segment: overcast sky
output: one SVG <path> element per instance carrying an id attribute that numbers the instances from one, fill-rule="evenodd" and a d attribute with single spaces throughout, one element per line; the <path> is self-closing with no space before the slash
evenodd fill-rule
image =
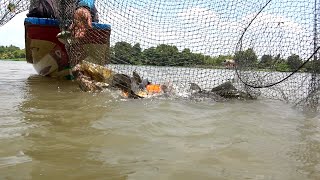
<path id="1" fill-rule="evenodd" d="M 9 45 L 13 45 L 17 46 L 21 48 L 24 48 L 25 44 L 24 33 L 24 21 L 27 12 L 23 12 L 17 15 L 11 20 L 6 24 L 4 26 L 0 27 L 0 45 L 4 45 L 8 46 Z"/>

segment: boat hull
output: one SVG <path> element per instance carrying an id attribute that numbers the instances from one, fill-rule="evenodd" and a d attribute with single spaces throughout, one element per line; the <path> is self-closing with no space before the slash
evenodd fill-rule
<path id="1" fill-rule="evenodd" d="M 110 55 L 109 51 L 110 47 L 110 35 L 111 29 L 110 25 L 106 24 L 93 23 L 93 29 L 88 30 L 83 40 L 72 45 L 68 46 L 68 53 L 64 44 L 58 40 L 57 35 L 62 30 L 60 30 L 58 21 L 54 19 L 40 18 L 29 17 L 25 19 L 24 26 L 25 24 L 25 34 L 26 58 L 27 62 L 32 63 L 34 68 L 39 75 L 47 76 L 68 77 L 70 76 L 70 67 L 83 60 L 99 64 L 107 64 L 110 60 Z"/>

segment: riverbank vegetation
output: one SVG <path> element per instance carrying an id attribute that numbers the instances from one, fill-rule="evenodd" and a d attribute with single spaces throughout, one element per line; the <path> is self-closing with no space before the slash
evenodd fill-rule
<path id="1" fill-rule="evenodd" d="M 112 63 L 119 64 L 147 65 L 156 66 L 169 66 L 192 67 L 224 68 L 226 66 L 222 63 L 226 60 L 233 59 L 237 64 L 241 64 L 252 70 L 271 71 L 290 72 L 295 70 L 301 66 L 304 61 L 297 54 L 293 54 L 286 58 L 281 57 L 280 55 L 274 56 L 266 54 L 258 58 L 258 57 L 253 49 L 247 49 L 243 51 L 239 51 L 234 54 L 234 56 L 230 55 L 226 55 L 210 56 L 199 53 L 194 53 L 189 49 L 178 50 L 177 46 L 162 44 L 155 47 L 151 47 L 143 50 L 138 42 L 132 46 L 132 45 L 126 42 L 118 42 L 113 46 L 111 48 L 111 59 Z M 315 71 L 320 72 L 320 61 L 311 61 L 298 71 L 303 72 L 313 72 Z M 317 69 L 313 68 L 317 66 Z"/>
<path id="2" fill-rule="evenodd" d="M 25 61 L 25 56 L 26 58 L 25 51 L 24 49 L 19 49 L 21 48 L 11 45 L 9 46 L 0 46 L 0 59 L 5 60 L 10 60 Z"/>
<path id="3" fill-rule="evenodd" d="M 180 51 L 176 46 L 172 45 L 161 44 L 156 47 L 151 47 L 143 50 L 138 42 L 132 46 L 130 43 L 124 42 L 118 42 L 113 46 L 111 46 L 111 62 L 115 64 L 149 65 L 152 66 L 168 66 L 191 67 L 220 68 L 225 68 L 223 61 L 233 59 L 238 64 L 242 64 L 246 68 L 264 71 L 271 71 L 290 72 L 295 70 L 301 66 L 304 61 L 297 54 L 293 54 L 286 58 L 281 57 L 280 55 L 274 56 L 266 54 L 261 56 L 261 58 L 258 57 L 253 49 L 247 49 L 244 51 L 239 51 L 232 55 L 224 55 L 212 56 L 191 52 L 191 50 L 187 48 Z M 15 46 L 11 45 L 9 46 L 0 46 L 0 59 L 7 60 L 25 60 L 25 50 Z M 311 61 L 298 71 L 302 72 L 320 72 L 320 61 Z"/>

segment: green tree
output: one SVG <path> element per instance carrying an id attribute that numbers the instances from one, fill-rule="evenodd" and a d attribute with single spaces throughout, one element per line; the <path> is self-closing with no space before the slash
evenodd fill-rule
<path id="1" fill-rule="evenodd" d="M 287 58 L 287 62 L 289 67 L 291 71 L 293 71 L 299 68 L 302 64 L 303 63 L 299 56 L 299 55 L 294 54 L 292 55 Z"/>
<path id="2" fill-rule="evenodd" d="M 204 58 L 202 62 L 203 65 L 212 66 L 216 65 L 213 63 L 215 63 L 215 59 L 212 57 L 208 55 L 207 55 L 205 56 L 204 57 Z"/>
<path id="3" fill-rule="evenodd" d="M 263 55 L 261 58 L 260 62 L 258 63 L 258 67 L 261 68 L 267 68 L 271 66 L 272 66 L 273 62 L 273 57 L 270 55 Z"/>
<path id="4" fill-rule="evenodd" d="M 198 53 L 192 53 L 190 49 L 189 48 L 185 48 L 180 54 L 180 57 L 179 62 L 176 63 L 180 66 L 189 66 L 201 65 L 208 64 L 208 61 L 213 61 L 211 57 L 207 55 L 205 55 Z"/>
<path id="5" fill-rule="evenodd" d="M 26 57 L 25 52 L 25 50 L 23 49 L 19 49 L 21 48 L 11 45 L 9 46 L 0 46 L 0 59 L 13 59 L 24 58 Z"/>
<path id="6" fill-rule="evenodd" d="M 11 45 L 7 47 L 7 51 L 11 51 L 10 52 L 17 50 L 20 50 L 20 48 L 16 46 Z"/>
<path id="7" fill-rule="evenodd" d="M 6 49 L 5 46 L 0 46 L 0 54 L 4 53 Z"/>
<path id="8" fill-rule="evenodd" d="M 227 59 L 232 59 L 234 58 L 230 55 L 219 55 L 219 56 L 215 58 L 215 65 L 218 66 L 223 66 L 223 62 Z"/>
<path id="9" fill-rule="evenodd" d="M 131 44 L 130 44 L 126 42 L 117 42 L 113 48 L 113 53 L 114 53 L 111 60 L 116 64 L 126 64 L 131 63 L 132 55 L 132 48 Z"/>
<path id="10" fill-rule="evenodd" d="M 190 64 L 193 65 L 203 65 L 205 61 L 206 56 L 202 55 L 204 54 L 198 53 L 192 53 L 192 61 L 190 61 Z"/>
<path id="11" fill-rule="evenodd" d="M 191 67 L 199 65 L 216 66 L 223 66 L 222 62 L 228 59 L 233 59 L 241 66 L 256 68 L 270 68 L 271 66 L 277 71 L 288 71 L 297 69 L 303 63 L 299 56 L 294 54 L 290 56 L 285 60 L 278 55 L 274 57 L 270 55 L 263 55 L 259 62 L 256 54 L 252 48 L 250 48 L 244 51 L 237 51 L 234 56 L 228 55 L 220 55 L 216 57 L 213 57 L 199 53 L 193 53 L 190 49 L 186 48 L 179 52 L 178 48 L 173 45 L 161 44 L 156 47 L 151 47 L 144 50 L 143 51 L 139 43 L 132 45 L 126 42 L 118 42 L 110 48 L 111 58 L 113 63 L 120 64 L 150 65 L 157 66 L 187 66 Z M 0 45 L 0 58 L 21 57 L 25 57 L 25 54 L 23 54 L 24 50 L 18 50 L 13 46 L 5 47 Z M 308 63 L 304 69 L 306 72 L 319 72 L 315 67 L 320 66 L 318 62 Z M 9 53 L 8 49 L 12 50 Z"/>
<path id="12" fill-rule="evenodd" d="M 159 45 L 158 45 L 155 50 L 156 56 L 158 58 L 155 63 L 156 65 L 163 66 L 175 66 L 179 61 L 179 52 L 177 47 L 175 46 L 163 44 Z"/>
<path id="13" fill-rule="evenodd" d="M 278 63 L 277 63 L 275 67 L 275 69 L 276 71 L 285 72 L 289 71 L 290 68 L 289 67 L 287 63 L 288 62 L 283 61 Z"/>
<path id="14" fill-rule="evenodd" d="M 319 75 L 320 71 L 320 60 L 311 60 L 313 61 L 309 61 L 304 67 L 304 71 L 306 72 L 313 73 L 318 73 Z"/>
<path id="15" fill-rule="evenodd" d="M 250 48 L 244 51 L 239 51 L 235 53 L 235 57 L 234 58 L 238 65 L 242 66 L 251 67 L 255 67 L 257 64 L 257 56 L 252 48 Z"/>
<path id="16" fill-rule="evenodd" d="M 132 48 L 132 60 L 134 63 L 135 64 L 141 64 L 142 60 L 141 61 L 142 57 L 142 48 L 141 48 L 139 43 L 136 43 Z"/>
<path id="17" fill-rule="evenodd" d="M 158 57 L 156 53 L 155 47 L 151 47 L 149 48 L 144 50 L 143 53 L 142 57 L 141 61 L 142 59 L 142 64 L 147 65 L 158 65 L 156 64 L 157 60 Z"/>
<path id="18" fill-rule="evenodd" d="M 185 50 L 184 48 L 180 54 L 179 59 L 180 60 L 176 61 L 176 65 L 179 66 L 186 66 L 190 65 L 190 64 L 192 61 L 192 53 L 190 49 L 189 48 L 185 48 Z"/>

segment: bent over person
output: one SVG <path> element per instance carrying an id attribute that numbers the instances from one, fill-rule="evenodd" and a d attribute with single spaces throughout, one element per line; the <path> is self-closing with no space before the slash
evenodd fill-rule
<path id="1" fill-rule="evenodd" d="M 85 33 L 88 28 L 92 28 L 92 21 L 97 22 L 98 20 L 97 11 L 95 7 L 95 0 L 63 0 L 67 4 L 65 13 L 74 12 L 73 17 L 73 22 L 70 28 L 74 32 L 74 37 L 79 38 L 83 37 Z M 31 0 L 29 11 L 27 17 L 47 18 L 58 19 L 60 18 L 60 13 L 61 9 L 59 9 L 58 3 L 62 1 L 56 0 Z"/>
<path id="2" fill-rule="evenodd" d="M 24 22 L 26 31 L 25 35 L 26 51 L 26 58 L 29 63 L 32 63 L 38 74 L 45 76 L 58 77 L 67 77 L 67 79 L 74 78 L 72 72 L 74 66 L 82 62 L 87 61 L 97 64 L 106 64 L 109 58 L 108 52 L 110 44 L 110 36 L 111 26 L 107 24 L 102 24 L 98 23 L 97 12 L 95 5 L 95 0 L 31 0 L 29 12 Z"/>

